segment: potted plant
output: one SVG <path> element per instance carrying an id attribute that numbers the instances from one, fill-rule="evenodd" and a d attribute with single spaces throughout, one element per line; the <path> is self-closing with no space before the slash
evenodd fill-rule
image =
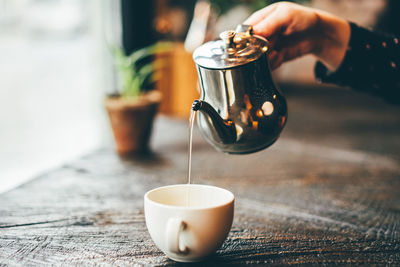
<path id="1" fill-rule="evenodd" d="M 125 155 L 133 153 L 142 153 L 147 152 L 152 129 L 153 121 L 161 101 L 161 93 L 156 90 L 145 90 L 145 84 L 153 84 L 157 78 L 157 71 L 160 67 L 160 63 L 155 54 L 165 51 L 169 45 L 164 43 L 157 43 L 155 44 L 135 51 L 131 54 L 127 56 L 122 48 L 113 48 L 112 51 L 121 83 L 121 89 L 119 93 L 107 97 L 105 103 L 115 141 L 117 152 L 121 155 Z"/>

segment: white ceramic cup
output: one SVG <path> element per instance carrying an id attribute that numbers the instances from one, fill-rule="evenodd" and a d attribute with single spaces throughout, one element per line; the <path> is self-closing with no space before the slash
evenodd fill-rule
<path id="1" fill-rule="evenodd" d="M 230 230 L 232 224 L 234 211 L 234 195 L 229 191 L 215 186 L 192 184 L 180 184 L 156 188 L 146 193 L 144 197 L 144 207 L 146 224 L 151 237 L 158 247 L 170 258 L 176 261 L 183 262 L 194 262 L 203 260 L 215 252 L 222 244 L 226 238 Z"/>

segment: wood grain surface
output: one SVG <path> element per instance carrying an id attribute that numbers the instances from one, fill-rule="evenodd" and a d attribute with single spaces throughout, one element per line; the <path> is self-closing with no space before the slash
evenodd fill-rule
<path id="1" fill-rule="evenodd" d="M 254 154 L 242 156 L 227 155 L 216 151 L 202 139 L 198 131 L 194 133 L 193 156 L 193 179 L 195 183 L 210 184 L 230 189 L 236 196 L 235 218 L 229 237 L 213 257 L 197 265 L 269 264 L 273 265 L 302 264 L 344 265 L 349 264 L 380 265 L 400 265 L 400 109 L 368 96 L 347 90 L 327 88 L 305 88 L 282 86 L 287 96 L 289 109 L 289 121 L 280 139 L 270 148 Z M 186 182 L 187 140 L 187 122 L 160 116 L 156 122 L 152 144 L 152 153 L 141 157 L 119 158 L 109 146 L 43 174 L 30 182 L 0 196 L 0 265 L 38 266 L 57 265 L 106 265 L 121 266 L 144 265 L 179 265 L 165 256 L 154 244 L 146 229 L 143 211 L 143 196 L 146 191 L 158 186 Z"/>

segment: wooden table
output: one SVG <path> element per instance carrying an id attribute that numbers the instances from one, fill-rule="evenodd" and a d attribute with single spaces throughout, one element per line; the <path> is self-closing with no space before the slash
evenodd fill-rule
<path id="1" fill-rule="evenodd" d="M 195 131 L 193 154 L 193 178 L 195 183 L 211 184 L 229 189 L 236 195 L 235 218 L 230 235 L 218 252 L 203 265 L 237 264 L 347 264 L 351 263 L 400 265 L 400 109 L 364 95 L 341 89 L 292 88 L 286 85 L 285 90 L 289 107 L 289 121 L 280 139 L 270 148 L 261 152 L 244 156 L 226 155 L 216 151 Z M 164 185 L 186 182 L 187 140 L 187 122 L 159 116 L 156 122 L 152 145 L 153 153 L 146 156 L 124 159 L 117 156 L 112 149 L 106 147 L 44 174 L 28 183 L 0 196 L 0 265 L 95 265 L 100 264 L 120 266 L 141 265 L 176 265 L 154 246 L 146 229 L 143 211 L 143 195 L 147 190 Z"/>

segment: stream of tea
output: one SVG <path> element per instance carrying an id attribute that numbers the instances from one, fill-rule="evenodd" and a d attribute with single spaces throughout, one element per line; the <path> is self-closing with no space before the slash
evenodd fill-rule
<path id="1" fill-rule="evenodd" d="M 191 111 L 189 119 L 189 134 L 188 153 L 188 172 L 187 183 L 190 184 L 191 182 L 191 167 L 192 149 L 192 145 L 193 129 L 195 118 L 197 111 L 195 111 L 191 109 Z"/>
<path id="2" fill-rule="evenodd" d="M 193 129 L 194 123 L 197 111 L 191 109 L 191 111 L 189 119 L 189 133 L 188 152 L 188 167 L 187 184 L 191 184 L 191 171 L 192 151 L 192 147 Z M 187 207 L 190 206 L 189 200 L 190 192 L 190 187 L 189 187 L 186 193 L 186 205 Z"/>

